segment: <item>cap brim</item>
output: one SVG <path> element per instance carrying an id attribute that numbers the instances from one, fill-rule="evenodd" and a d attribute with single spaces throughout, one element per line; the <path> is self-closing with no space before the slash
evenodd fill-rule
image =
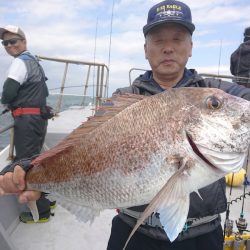
<path id="1" fill-rule="evenodd" d="M 3 35 L 6 31 L 7 33 L 7 30 L 3 28 L 0 28 L 0 39 L 3 40 Z"/>
<path id="2" fill-rule="evenodd" d="M 156 22 L 150 25 L 145 25 L 143 28 L 143 32 L 145 37 L 146 35 L 149 31 L 155 27 L 160 25 L 163 24 L 172 23 L 176 23 L 181 25 L 185 27 L 190 33 L 192 36 L 194 29 L 195 31 L 195 27 L 194 24 L 187 22 L 185 22 L 181 20 L 159 20 L 159 22 Z"/>
<path id="3" fill-rule="evenodd" d="M 13 32 L 12 30 L 7 28 L 7 27 L 3 28 L 0 28 L 0 39 L 3 40 L 3 37 L 4 33 L 8 32 L 11 33 L 16 34 L 21 37 L 21 38 L 26 39 L 25 36 L 24 32 L 19 28 L 17 26 L 18 31 L 17 32 Z"/>

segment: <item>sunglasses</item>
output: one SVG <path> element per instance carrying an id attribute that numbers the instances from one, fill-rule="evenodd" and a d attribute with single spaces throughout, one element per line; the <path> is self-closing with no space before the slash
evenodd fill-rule
<path id="1" fill-rule="evenodd" d="M 21 38 L 13 38 L 11 39 L 2 41 L 2 45 L 6 47 L 7 46 L 9 45 L 7 44 L 14 45 L 16 44 L 18 40 L 24 40 Z"/>

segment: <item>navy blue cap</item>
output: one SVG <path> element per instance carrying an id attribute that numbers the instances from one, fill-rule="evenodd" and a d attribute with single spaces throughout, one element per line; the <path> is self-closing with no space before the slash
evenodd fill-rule
<path id="1" fill-rule="evenodd" d="M 143 28 L 144 37 L 152 28 L 153 28 L 161 24 L 168 23 L 177 23 L 182 25 L 192 34 L 195 29 L 195 25 L 192 22 L 192 17 L 190 8 L 185 4 L 183 2 L 172 0 L 167 0 L 159 3 L 155 5 L 149 10 L 148 15 L 147 23 Z"/>

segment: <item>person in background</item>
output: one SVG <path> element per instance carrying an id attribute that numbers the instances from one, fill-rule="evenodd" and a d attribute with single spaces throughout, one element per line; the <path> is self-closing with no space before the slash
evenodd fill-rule
<path id="1" fill-rule="evenodd" d="M 149 10 L 147 22 L 143 29 L 145 40 L 144 50 L 146 58 L 149 62 L 151 69 L 138 77 L 131 86 L 116 90 L 116 94 L 131 93 L 150 96 L 164 91 L 168 91 L 168 88 L 189 87 L 206 87 L 219 88 L 230 94 L 235 95 L 250 100 L 250 90 L 237 84 L 208 78 L 204 79 L 194 70 L 185 68 L 188 60 L 192 55 L 192 46 L 193 48 L 192 35 L 195 27 L 192 21 L 190 8 L 182 2 L 171 0 L 166 0 L 155 5 Z M 192 193 L 188 217 L 185 227 L 174 242 L 170 242 L 160 222 L 161 214 L 153 214 L 140 226 L 127 245 L 126 250 L 212 250 L 223 250 L 223 233 L 221 225 L 220 213 L 225 212 L 227 206 L 227 202 L 225 194 L 225 177 L 218 181 L 206 187 L 199 190 L 202 199 L 196 193 Z M 118 215 L 113 218 L 111 232 L 107 248 L 109 250 L 122 250 L 127 239 L 142 211 L 146 208 L 147 204 L 141 204 L 141 206 L 133 207 L 125 209 L 120 209 Z M 25 177 L 29 164 L 20 163 L 11 171 L 0 174 L 0 195 L 9 194 L 18 194 L 20 203 L 37 200 L 42 194 L 36 191 L 25 191 Z"/>
<path id="2" fill-rule="evenodd" d="M 235 95 L 250 100 L 250 90 L 234 83 L 225 82 L 215 79 L 204 79 L 194 70 L 185 68 L 188 60 L 192 55 L 193 42 L 192 41 L 192 35 L 195 29 L 192 19 L 190 8 L 182 2 L 171 0 L 166 0 L 155 5 L 149 10 L 147 22 L 143 29 L 145 40 L 144 48 L 145 56 L 149 63 L 151 70 L 147 71 L 136 79 L 131 86 L 118 89 L 115 94 L 131 93 L 150 96 L 172 88 L 187 87 L 206 87 L 219 88 L 230 94 Z M 226 211 L 227 203 L 225 192 L 225 178 L 223 178 L 213 184 L 199 190 L 202 199 L 195 193 L 190 194 L 190 207 L 187 221 L 183 230 L 174 242 L 170 242 L 162 227 L 160 220 L 161 214 L 154 214 L 147 219 L 138 229 L 132 237 L 127 245 L 126 250 L 206 250 L 223 250 L 223 233 L 221 222 L 220 214 Z M 148 205 L 143 203 L 141 206 L 132 207 L 125 209 L 120 209 L 118 215 L 113 218 L 111 232 L 107 248 L 107 250 L 119 250 L 123 249 L 125 243 L 137 220 Z"/>
<path id="3" fill-rule="evenodd" d="M 1 99 L 1 103 L 7 106 L 7 108 L 11 111 L 14 121 L 14 140 L 15 156 L 13 162 L 17 162 L 25 158 L 30 158 L 40 153 L 44 142 L 47 128 L 47 119 L 43 117 L 43 109 L 46 105 L 46 99 L 49 93 L 46 83 L 47 78 L 44 73 L 43 69 L 39 63 L 37 58 L 32 55 L 27 49 L 27 42 L 25 34 L 19 27 L 9 25 L 3 28 L 0 28 L 0 39 L 2 40 L 2 44 L 8 54 L 14 58 L 8 71 L 6 79 L 4 83 Z M 40 217 L 39 222 L 47 222 L 50 216 L 50 202 L 47 198 L 42 198 L 37 201 L 38 208 Z M 22 222 L 29 223 L 34 222 L 30 212 L 24 212 L 20 214 L 20 219 Z"/>
<path id="4" fill-rule="evenodd" d="M 230 68 L 231 74 L 237 78 L 233 80 L 235 81 L 239 84 L 244 85 L 249 88 L 250 86 L 250 27 L 245 28 L 244 37 L 244 41 L 239 46 L 232 54 L 230 60 Z M 249 78 L 247 79 L 242 79 L 236 77 L 242 77 Z"/>

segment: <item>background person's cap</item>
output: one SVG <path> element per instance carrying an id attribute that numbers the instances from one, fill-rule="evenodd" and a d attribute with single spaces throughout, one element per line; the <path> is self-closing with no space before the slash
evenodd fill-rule
<path id="1" fill-rule="evenodd" d="M 245 28 L 244 35 L 244 42 L 246 42 L 250 40 L 250 27 L 246 27 L 248 28 Z"/>
<path id="2" fill-rule="evenodd" d="M 4 33 L 8 32 L 19 35 L 21 37 L 24 39 L 26 39 L 24 32 L 18 27 L 16 26 L 10 25 L 5 26 L 4 28 L 0 28 L 0 39 L 3 40 L 3 37 Z"/>
<path id="3" fill-rule="evenodd" d="M 173 0 L 167 0 L 159 3 L 155 5 L 149 10 L 148 15 L 147 23 L 143 28 L 144 37 L 152 28 L 153 28 L 161 24 L 168 23 L 177 23 L 183 25 L 192 34 L 195 29 L 195 25 L 192 22 L 192 17 L 190 8 L 185 4 L 181 2 Z"/>
<path id="4" fill-rule="evenodd" d="M 247 37 L 245 36 L 250 37 L 250 27 L 247 27 L 244 32 L 244 36 Z"/>

